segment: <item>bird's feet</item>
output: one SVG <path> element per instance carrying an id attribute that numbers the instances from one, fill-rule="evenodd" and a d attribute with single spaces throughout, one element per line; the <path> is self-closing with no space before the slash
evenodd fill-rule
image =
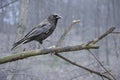
<path id="1" fill-rule="evenodd" d="M 52 46 L 50 46 L 49 49 L 55 48 L 57 46 L 54 45 Z M 55 51 L 54 53 L 50 53 L 51 55 L 51 56 L 55 54 Z"/>

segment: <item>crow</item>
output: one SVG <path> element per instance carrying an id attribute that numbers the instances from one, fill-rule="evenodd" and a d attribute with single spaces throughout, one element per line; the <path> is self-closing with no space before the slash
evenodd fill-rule
<path id="1" fill-rule="evenodd" d="M 25 35 L 24 38 L 23 38 L 20 40 L 14 43 L 12 49 L 10 50 L 12 50 L 16 47 L 21 44 L 23 44 L 33 41 L 38 41 L 41 45 L 43 43 L 43 39 L 44 40 L 52 34 L 56 27 L 58 20 L 59 19 L 63 18 L 62 17 L 56 13 L 55 13 L 51 15 L 46 19 L 42 21 L 42 22 L 38 24 L 39 25 L 35 27 L 29 32 L 27 32 L 29 33 Z"/>

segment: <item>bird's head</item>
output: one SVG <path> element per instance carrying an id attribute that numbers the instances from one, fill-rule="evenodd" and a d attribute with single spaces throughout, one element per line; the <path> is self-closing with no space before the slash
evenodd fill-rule
<path id="1" fill-rule="evenodd" d="M 51 23 L 51 21 L 56 21 L 57 23 L 58 19 L 61 19 L 62 18 L 59 14 L 55 13 L 51 15 L 48 17 L 48 19 Z"/>

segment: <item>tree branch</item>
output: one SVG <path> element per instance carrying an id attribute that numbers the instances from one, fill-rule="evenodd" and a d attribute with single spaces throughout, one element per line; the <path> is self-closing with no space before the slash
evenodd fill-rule
<path id="1" fill-rule="evenodd" d="M 115 27 L 111 27 L 111 28 L 99 37 L 95 39 L 94 40 L 89 42 L 88 44 L 95 44 L 102 39 L 108 35 L 108 34 L 113 33 L 113 32 L 115 29 Z M 117 79 L 112 75 L 113 74 L 109 72 L 103 65 L 99 60 L 100 59 L 96 59 L 98 58 L 89 50 L 88 50 L 90 53 L 97 61 L 106 72 L 108 72 L 109 75 L 115 80 Z"/>
<path id="2" fill-rule="evenodd" d="M 95 39 L 89 42 L 89 44 L 95 44 L 101 40 L 109 34 L 113 32 L 115 29 L 115 27 L 112 27 L 104 33 L 102 35 Z"/>
<path id="3" fill-rule="evenodd" d="M 98 49 L 99 47 L 100 46 L 90 45 L 78 45 L 74 46 L 69 46 L 58 48 L 45 49 L 41 50 L 37 49 L 39 50 L 26 51 L 22 52 L 17 54 L 17 53 L 13 55 L 8 56 L 1 58 L 0 59 L 0 64 L 6 63 L 9 62 L 18 60 L 33 56 L 42 55 L 43 55 L 56 52 L 57 53 L 67 52 L 74 51 L 82 50 L 87 49 Z"/>
<path id="4" fill-rule="evenodd" d="M 56 47 L 60 46 L 63 41 L 65 38 L 65 37 L 70 30 L 72 29 L 73 25 L 80 22 L 80 20 L 73 20 L 71 24 L 66 28 L 63 34 L 60 38 L 56 44 Z"/>
<path id="5" fill-rule="evenodd" d="M 86 70 L 95 74 L 102 77 L 103 79 L 103 77 L 108 79 L 111 80 L 112 80 L 112 79 L 105 75 L 104 75 L 101 73 L 90 69 L 80 65 L 72 61 L 57 53 L 55 53 L 55 55 L 70 63 L 85 70 Z M 112 33 L 115 28 L 116 27 L 113 27 L 111 28 L 99 37 L 91 41 L 86 44 L 82 44 L 84 45 L 88 45 L 95 44 L 99 41 L 105 37 L 109 34 Z M 68 32 L 68 30 L 66 33 L 65 31 L 61 37 L 64 37 L 59 39 L 62 39 L 57 42 L 60 44 L 61 44 L 64 38 Z M 113 76 L 112 77 L 115 79 Z M 57 46 L 59 46 L 58 44 Z M 68 28 L 69 30 L 69 27 Z M 67 30 L 67 29 L 66 28 L 66 30 Z M 60 43 L 60 41 L 61 41 L 61 42 Z"/>
<path id="6" fill-rule="evenodd" d="M 117 79 L 112 75 L 113 74 L 109 72 L 100 61 L 94 54 L 94 53 L 91 52 L 93 51 L 88 50 L 89 52 L 96 60 L 100 65 L 106 72 L 107 73 L 115 80 Z"/>
<path id="7" fill-rule="evenodd" d="M 0 9 L 1 9 L 10 5 L 11 4 L 12 4 L 18 1 L 19 0 L 16 0 L 12 1 L 0 7 Z"/>
<path id="8" fill-rule="evenodd" d="M 120 32 L 111 32 L 114 34 L 120 34 Z"/>
<path id="9" fill-rule="evenodd" d="M 107 80 L 112 80 L 112 79 L 105 75 L 99 72 L 93 70 L 85 67 L 74 62 L 58 54 L 55 54 L 55 55 L 68 62 L 71 63 L 71 64 L 83 69 L 90 72 L 103 77 L 109 79 Z"/>

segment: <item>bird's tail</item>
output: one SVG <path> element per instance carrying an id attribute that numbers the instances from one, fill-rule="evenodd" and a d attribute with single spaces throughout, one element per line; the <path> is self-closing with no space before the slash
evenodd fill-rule
<path id="1" fill-rule="evenodd" d="M 18 41 L 19 42 L 14 43 L 12 48 L 10 49 L 12 50 L 20 44 L 24 42 L 26 40 L 24 38 Z"/>

